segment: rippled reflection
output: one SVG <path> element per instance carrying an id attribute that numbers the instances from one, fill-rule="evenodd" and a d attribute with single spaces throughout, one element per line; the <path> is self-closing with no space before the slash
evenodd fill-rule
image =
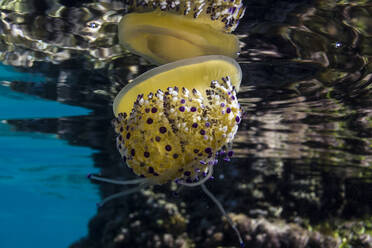
<path id="1" fill-rule="evenodd" d="M 270 33 L 257 33 L 258 27 L 254 28 L 250 37 L 243 38 L 247 47 L 243 63 L 249 60 L 266 60 L 270 57 L 279 57 L 302 62 L 309 62 L 321 65 L 312 78 L 293 82 L 287 82 L 287 91 L 282 93 L 283 89 L 277 90 L 270 90 L 259 87 L 252 89 L 245 94 L 248 98 L 253 94 L 255 107 L 248 111 L 247 118 L 260 128 L 247 130 L 247 135 L 242 135 L 242 143 L 251 143 L 256 149 L 244 152 L 249 153 L 254 152 L 255 156 L 264 157 L 301 158 L 306 157 L 322 160 L 324 164 L 335 165 L 339 164 L 368 166 L 371 161 L 370 139 L 372 135 L 371 130 L 371 66 L 368 62 L 370 58 L 368 53 L 364 53 L 360 46 L 367 37 L 369 30 L 368 25 L 361 25 L 368 22 L 368 14 L 369 8 L 345 5 L 336 6 L 321 5 L 322 8 L 311 7 L 302 9 L 290 15 L 285 23 L 275 26 L 271 24 L 263 24 L 271 28 Z M 263 40 L 268 38 L 286 42 L 287 48 L 277 47 L 272 43 L 272 53 L 262 48 L 253 54 L 249 47 L 253 40 Z M 279 78 L 268 83 L 275 87 L 282 81 L 279 75 L 273 75 Z M 255 82 L 255 76 L 248 72 L 249 81 Z M 271 69 L 269 64 L 258 70 L 259 71 Z M 360 11 L 364 12 L 355 18 L 352 13 Z M 257 95 L 263 95 L 262 99 L 257 99 Z M 263 90 L 266 94 L 259 94 Z"/>
<path id="2" fill-rule="evenodd" d="M 85 56 L 89 60 L 94 62 L 95 67 L 101 67 L 105 62 L 125 53 L 117 41 L 117 24 L 126 10 L 123 5 L 107 4 L 85 4 L 82 8 L 64 6 L 54 1 L 49 1 L 47 5 L 35 6 L 32 1 L 8 1 L 2 0 L 0 4 L 1 15 L 0 20 L 0 44 L 2 48 L 0 54 L 0 59 L 7 64 L 18 66 L 33 66 L 34 62 L 41 61 L 48 61 L 54 63 L 58 63 L 81 56 Z"/>

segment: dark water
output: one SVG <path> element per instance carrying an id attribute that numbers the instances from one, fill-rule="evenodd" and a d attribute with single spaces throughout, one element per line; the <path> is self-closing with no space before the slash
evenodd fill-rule
<path id="1" fill-rule="evenodd" d="M 268 221 L 272 226 L 271 231 L 250 230 L 246 221 L 240 227 L 253 247 L 372 247 L 372 220 L 371 216 L 372 196 L 372 66 L 372 5 L 365 1 L 340 2 L 320 1 L 247 1 L 247 11 L 236 32 L 241 41 L 242 51 L 238 59 L 243 71 L 242 86 L 238 96 L 245 114 L 234 142 L 235 158 L 228 164 L 221 164 L 215 172 L 215 180 L 207 184 L 228 211 L 249 218 Z M 117 43 L 115 24 L 124 11 L 118 2 L 105 4 L 93 3 L 85 5 L 64 1 L 66 7 L 54 6 L 62 9 L 60 17 L 47 15 L 48 6 L 36 6 L 28 2 L 27 8 L 4 5 L 1 20 L 1 36 L 0 57 L 3 63 L 16 66 L 19 71 L 40 73 L 45 79 L 44 83 L 30 83 L 21 78 L 13 79 L 8 86 L 10 90 L 93 110 L 89 114 L 79 117 L 15 119 L 6 122 L 17 132 L 56 134 L 71 145 L 85 146 L 99 151 L 93 155 L 94 166 L 100 169 L 102 174 L 109 177 L 134 178 L 128 169 L 120 166 L 121 162 L 114 145 L 114 137 L 110 122 L 113 117 L 111 106 L 113 97 L 127 81 L 152 67 L 142 59 L 130 54 L 122 55 Z M 72 246 L 77 247 L 158 247 L 194 247 L 235 246 L 237 241 L 231 230 L 224 225 L 215 206 L 198 190 L 182 190 L 177 198 L 172 195 L 173 186 L 163 186 L 111 203 L 99 210 L 89 225 L 89 236 Z M 274 236 L 282 231 L 278 227 L 290 229 L 292 224 L 301 228 L 290 232 L 297 238 L 286 238 L 299 243 L 282 243 L 285 238 Z M 122 189 L 109 185 L 100 185 L 101 195 L 106 196 Z M 6 29 L 10 24 L 27 34 L 21 39 Z M 313 237 L 311 231 L 319 233 L 313 245 L 305 242 L 307 237 Z M 31 24 L 23 21 L 31 19 L 39 20 Z M 36 45 L 34 39 L 44 40 Z M 324 241 L 328 236 L 332 241 Z"/>

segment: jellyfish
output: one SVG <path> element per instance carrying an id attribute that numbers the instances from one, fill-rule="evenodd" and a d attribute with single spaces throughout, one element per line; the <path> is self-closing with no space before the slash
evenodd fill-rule
<path id="1" fill-rule="evenodd" d="M 187 58 L 206 55 L 223 55 L 236 58 L 240 50 L 238 38 L 230 33 L 237 27 L 239 20 L 243 17 L 245 9 L 241 0 L 231 0 L 227 1 L 213 0 L 173 0 L 169 1 L 163 0 L 138 0 L 136 1 L 131 1 L 133 12 L 125 15 L 119 23 L 118 30 L 119 41 L 122 46 L 134 53 L 146 58 L 150 61 L 156 64 L 162 64 Z"/>
<path id="2" fill-rule="evenodd" d="M 90 178 L 99 181 L 124 185 L 138 185 L 132 188 L 108 197 L 101 202 L 101 206 L 108 201 L 137 191 L 150 185 L 160 185 L 173 181 L 180 185 L 192 187 L 201 186 L 202 190 L 211 198 L 236 232 L 241 244 L 244 244 L 237 228 L 222 206 L 203 183 L 212 177 L 214 167 L 221 158 L 228 160 L 233 154 L 230 145 L 238 129 L 238 125 L 241 120 L 241 111 L 236 94 L 239 89 L 242 75 L 240 67 L 232 58 L 220 55 L 211 55 L 182 60 L 157 67 L 139 76 L 121 90 L 114 100 L 113 109 L 115 116 L 113 123 L 117 136 L 116 141 L 118 151 L 125 162 L 139 178 L 125 181 L 114 180 L 91 175 Z"/>

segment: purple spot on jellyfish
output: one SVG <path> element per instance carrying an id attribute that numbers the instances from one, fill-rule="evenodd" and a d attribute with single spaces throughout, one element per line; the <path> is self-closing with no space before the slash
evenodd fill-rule
<path id="1" fill-rule="evenodd" d="M 193 128 L 197 128 L 198 126 L 198 124 L 197 123 L 193 123 L 192 126 Z"/>
<path id="2" fill-rule="evenodd" d="M 163 134 L 167 132 L 167 131 L 166 127 L 163 127 L 163 126 L 159 128 L 159 132 Z"/>
<path id="3" fill-rule="evenodd" d="M 191 107 L 190 111 L 193 112 L 195 112 L 197 110 L 196 107 Z"/>
<path id="4" fill-rule="evenodd" d="M 153 123 L 153 119 L 152 118 L 148 118 L 147 120 L 147 124 L 152 124 Z"/>
<path id="5" fill-rule="evenodd" d="M 237 123 L 240 123 L 240 117 L 238 116 L 237 115 L 235 119 Z"/>
<path id="6" fill-rule="evenodd" d="M 172 149 L 173 148 L 169 145 L 166 145 L 165 147 L 166 151 L 171 151 Z"/>

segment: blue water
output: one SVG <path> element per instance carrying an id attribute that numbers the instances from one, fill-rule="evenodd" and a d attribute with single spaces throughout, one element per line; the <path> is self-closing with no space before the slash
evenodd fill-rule
<path id="1" fill-rule="evenodd" d="M 13 69 L 13 67 L 0 64 L 0 81 L 14 81 L 33 82 L 45 82 L 45 77 L 44 79 L 43 75 L 36 73 L 25 73 L 19 72 Z"/>
<path id="2" fill-rule="evenodd" d="M 35 96 L 27 95 L 12 91 L 9 87 L 4 86 L 0 85 L 0 119 L 13 119 L 46 118 L 54 118 L 66 116 L 76 116 L 88 114 L 89 110 L 79 107 L 70 106 L 57 102 L 49 101 L 39 98 Z"/>
<path id="3" fill-rule="evenodd" d="M 86 147 L 71 146 L 65 141 L 52 134 L 23 132 L 15 131 L 6 121 L 12 119 L 55 118 L 76 115 L 85 115 L 90 113 L 89 109 L 71 106 L 15 92 L 3 83 L 0 87 L 0 193 L 1 197 L 0 212 L 0 248 L 21 247 L 57 247 L 66 247 L 86 235 L 88 230 L 87 226 L 90 218 L 96 213 L 95 203 L 99 201 L 98 189 L 86 179 L 86 174 L 97 171 L 93 168 L 92 154 L 96 151 Z M 43 78 L 39 75 L 25 74 L 13 71 L 8 67 L 0 67 L 0 80 L 20 79 L 35 82 L 42 82 Z"/>

